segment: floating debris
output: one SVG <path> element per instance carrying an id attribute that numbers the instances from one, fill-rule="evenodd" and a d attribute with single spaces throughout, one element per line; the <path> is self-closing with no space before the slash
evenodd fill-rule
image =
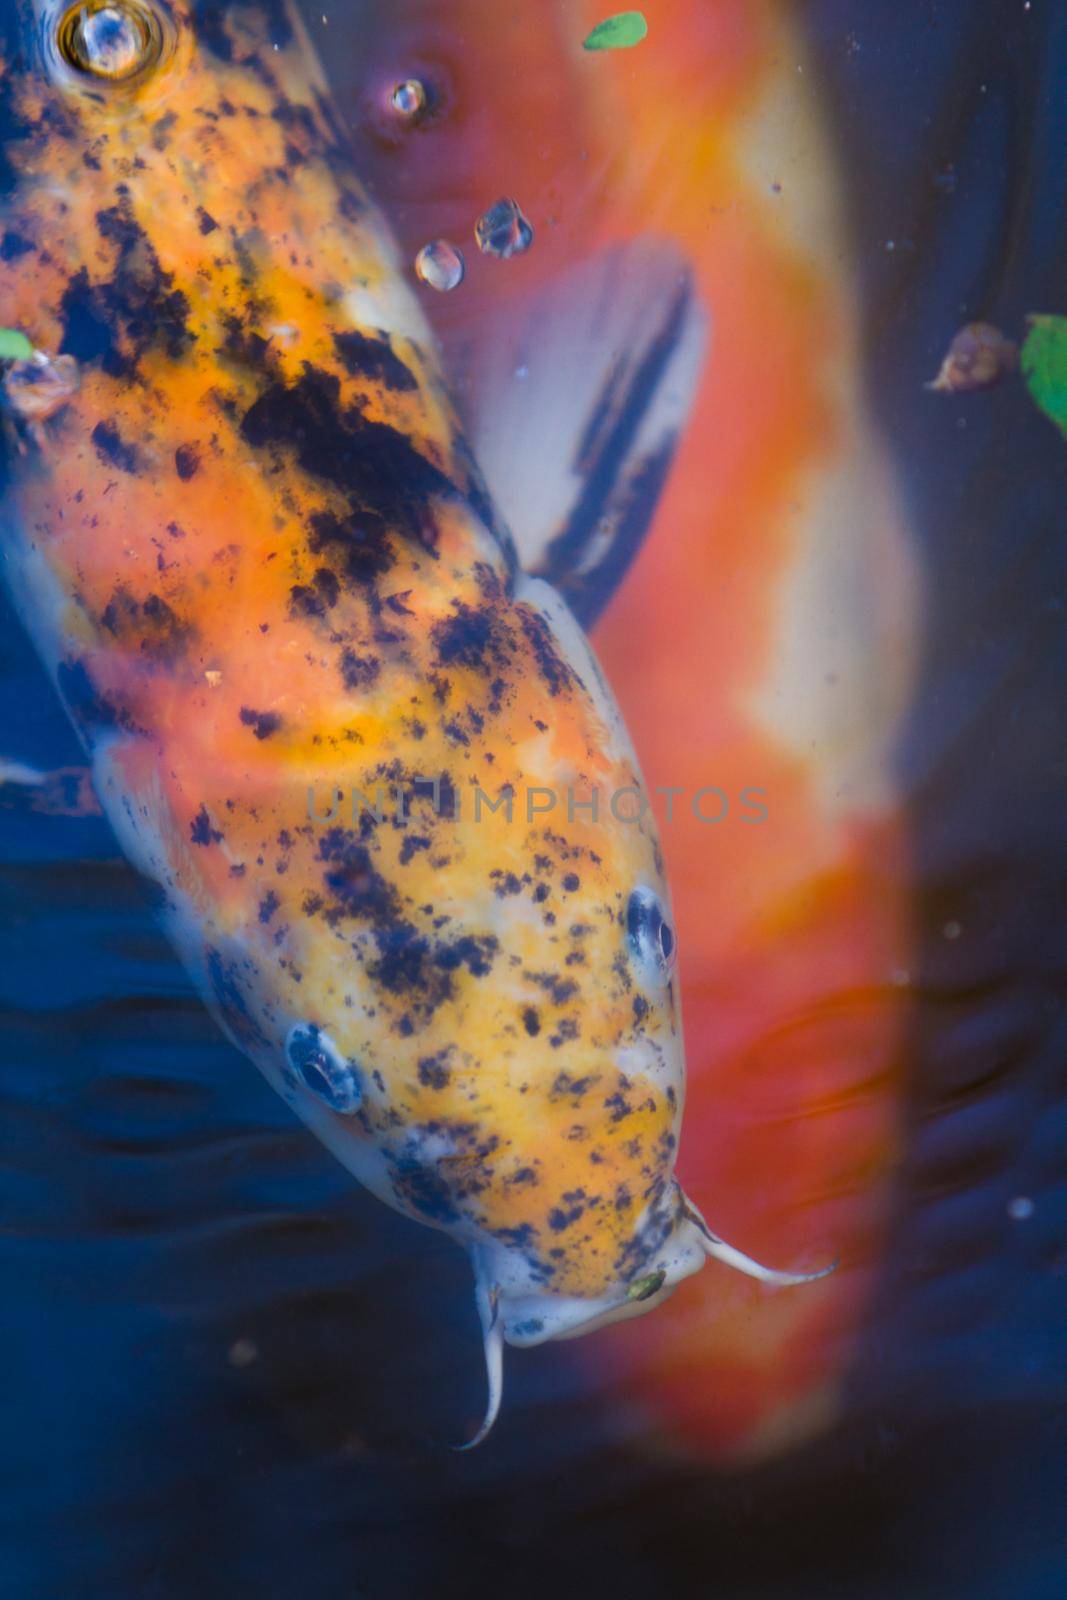
<path id="1" fill-rule="evenodd" d="M 0 329 L 0 360 L 7 361 L 26 361 L 32 359 L 34 352 L 33 346 L 25 334 L 13 329 Z"/>
<path id="2" fill-rule="evenodd" d="M 34 424 L 46 421 L 68 403 L 79 387 L 78 364 L 73 356 L 63 355 L 53 358 L 31 349 L 30 358 L 14 360 L 3 378 L 4 396 L 11 411 L 25 423 Z"/>
<path id="3" fill-rule="evenodd" d="M 259 1356 L 259 1349 L 255 1342 L 249 1338 L 239 1338 L 229 1347 L 228 1358 L 231 1365 L 239 1370 L 246 1368 L 255 1363 Z"/>
<path id="4" fill-rule="evenodd" d="M 464 279 L 466 270 L 464 258 L 459 250 L 446 240 L 437 240 L 429 243 L 420 250 L 415 262 L 415 271 L 420 280 L 428 286 L 440 292 L 448 292 L 458 287 Z"/>
<path id="5" fill-rule="evenodd" d="M 427 108 L 428 98 L 424 85 L 417 79 L 407 79 L 396 84 L 391 93 L 390 102 L 397 114 L 405 120 L 411 122 L 415 121 Z"/>
<path id="6" fill-rule="evenodd" d="M 583 48 L 588 51 L 601 51 L 633 47 L 647 38 L 648 26 L 644 14 L 639 11 L 628 11 L 613 15 L 596 26 L 583 42 Z"/>
<path id="7" fill-rule="evenodd" d="M 475 226 L 475 237 L 481 253 L 505 260 L 528 251 L 533 241 L 533 229 L 515 200 L 505 197 L 494 204 L 479 218 Z"/>
<path id="8" fill-rule="evenodd" d="M 991 387 L 1017 370 L 1019 361 L 1018 345 L 995 327 L 987 323 L 975 322 L 965 326 L 954 337 L 936 378 L 928 387 L 933 391 L 953 393 L 967 392 Z"/>
<path id="9" fill-rule="evenodd" d="M 1021 349 L 1022 373 L 1031 397 L 1039 409 L 1067 436 L 1067 317 L 1051 315 L 1029 317 L 1030 329 Z"/>

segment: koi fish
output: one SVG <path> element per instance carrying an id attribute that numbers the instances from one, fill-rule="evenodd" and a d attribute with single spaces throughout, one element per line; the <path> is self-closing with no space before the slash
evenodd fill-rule
<path id="1" fill-rule="evenodd" d="M 171 937 L 225 1031 L 323 1142 L 373 1193 L 411 1218 L 446 1231 L 472 1254 L 489 1380 L 483 1439 L 501 1404 L 503 1347 L 571 1336 L 653 1308 L 710 1256 L 773 1284 L 814 1277 L 768 1270 L 715 1234 L 673 1178 L 685 1089 L 671 906 L 654 821 L 615 802 L 642 792 L 637 758 L 564 589 L 588 617 L 602 604 L 638 549 L 688 410 L 703 357 L 706 316 L 678 250 L 649 238 L 611 247 L 562 280 L 544 308 L 543 339 L 559 352 L 569 449 L 544 467 L 522 529 L 522 557 L 480 474 L 441 373 L 433 341 L 381 216 L 357 179 L 309 42 L 288 0 L 226 8 L 211 0 L 19 0 L 0 24 L 0 306 L 39 354 L 6 374 L 4 548 L 11 591 L 90 754 L 95 788 L 128 858 L 157 886 Z M 395 812 L 364 802 L 381 788 L 396 796 Z M 526 570 L 548 564 L 557 586 Z"/>
<path id="2" fill-rule="evenodd" d="M 792 0 L 656 0 L 641 48 L 608 58 L 572 49 L 603 15 L 595 0 L 569 0 L 533 31 L 524 12 L 474 0 L 397 0 L 360 18 L 359 50 L 339 48 L 333 93 L 356 126 L 358 163 L 409 254 L 427 237 L 463 238 L 469 217 L 497 193 L 514 193 L 537 231 L 536 247 L 507 266 L 472 255 L 463 292 L 426 299 L 480 464 L 518 542 L 537 542 L 538 462 L 558 452 L 562 409 L 544 299 L 561 274 L 592 271 L 598 252 L 651 231 L 686 260 L 710 319 L 714 339 L 654 521 L 622 582 L 608 585 L 591 635 L 651 784 L 673 901 L 685 1019 L 688 1097 L 677 1170 L 688 1194 L 753 1251 L 790 1255 L 829 1239 L 843 1266 L 817 1293 L 776 1296 L 720 1271 L 692 1278 L 657 1316 L 574 1352 L 587 1391 L 679 1445 L 723 1463 L 781 1451 L 840 1417 L 884 1262 L 905 1134 L 902 1118 L 911 1066 L 914 874 L 895 748 L 913 708 L 926 599 L 907 499 L 866 395 L 854 245 L 844 224 L 844 173 L 802 17 Z M 528 557 L 590 621 L 597 562 L 591 540 L 584 584 L 574 552 Z M 379 112 L 393 83 L 412 74 L 425 84 L 432 114 L 391 138 Z M 750 786 L 760 791 L 767 817 L 755 826 L 738 802 Z M 702 785 L 716 785 L 698 818 L 690 801 Z M 518 463 L 508 441 L 521 426 L 528 450 Z"/>

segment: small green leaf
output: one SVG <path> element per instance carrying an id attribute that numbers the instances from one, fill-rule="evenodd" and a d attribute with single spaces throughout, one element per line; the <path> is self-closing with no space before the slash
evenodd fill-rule
<path id="1" fill-rule="evenodd" d="M 0 360 L 18 361 L 29 360 L 33 355 L 33 346 L 26 336 L 17 330 L 9 329 L 0 329 Z"/>
<path id="2" fill-rule="evenodd" d="M 1030 329 L 1021 351 L 1021 368 L 1030 394 L 1036 406 L 1067 436 L 1067 317 L 1051 315 L 1030 317 Z"/>
<path id="3" fill-rule="evenodd" d="M 641 11 L 627 11 L 615 15 L 598 24 L 583 42 L 583 48 L 588 51 L 599 51 L 634 47 L 645 39 L 648 32 L 647 21 Z"/>

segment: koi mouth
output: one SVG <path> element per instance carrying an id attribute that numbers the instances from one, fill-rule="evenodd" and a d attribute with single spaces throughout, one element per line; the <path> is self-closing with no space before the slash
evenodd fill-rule
<path id="1" fill-rule="evenodd" d="M 484 1275 L 476 1254 L 477 1302 L 483 1329 L 488 1395 L 484 1420 L 473 1438 L 457 1449 L 472 1450 L 486 1439 L 496 1420 L 503 1397 L 503 1351 L 505 1343 L 525 1348 L 552 1340 L 571 1340 L 655 1309 L 671 1295 L 680 1282 L 698 1271 L 710 1258 L 773 1287 L 794 1287 L 814 1282 L 834 1272 L 837 1262 L 811 1272 L 796 1273 L 769 1268 L 717 1236 L 691 1201 L 679 1190 L 680 1205 L 676 1227 L 657 1253 L 656 1263 L 618 1292 L 595 1300 L 554 1296 L 548 1293 L 506 1294 Z"/>

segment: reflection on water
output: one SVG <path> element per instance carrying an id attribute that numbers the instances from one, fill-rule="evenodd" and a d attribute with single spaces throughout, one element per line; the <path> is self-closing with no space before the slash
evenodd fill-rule
<path id="1" fill-rule="evenodd" d="M 706 862 L 673 861 L 682 938 L 715 956 L 686 978 L 695 1079 L 682 1176 L 712 1184 L 717 1221 L 781 1264 L 833 1241 L 844 1259 L 839 1288 L 813 1312 L 716 1276 L 642 1323 L 511 1359 L 509 1407 L 490 1446 L 469 1458 L 448 1451 L 480 1413 L 483 1384 L 467 1263 L 449 1242 L 405 1223 L 355 1187 L 209 1023 L 101 818 L 4 812 L 0 1217 L 7 1312 L 0 1325 L 6 1404 L 2 1474 L 6 1590 L 17 1596 L 465 1594 L 488 1584 L 530 1596 L 561 1575 L 597 1591 L 762 1594 L 1058 1594 L 1066 1229 L 1064 1170 L 1061 695 L 1066 592 L 1060 532 L 1067 449 L 1014 388 L 969 398 L 922 393 L 954 330 L 971 317 L 1018 329 L 1030 310 L 1063 309 L 1062 166 L 1066 19 L 1013 1 L 884 10 L 842 0 L 797 5 L 845 179 L 869 393 L 888 440 L 926 595 L 917 675 L 892 768 L 892 811 L 855 844 L 856 870 L 812 884 L 796 825 L 796 885 L 767 880 L 774 928 L 756 927 L 732 895 L 703 926 Z M 421 8 L 335 7 L 327 64 L 380 201 L 388 200 L 409 260 L 427 240 L 453 237 L 472 259 L 468 282 L 440 300 L 442 338 L 457 355 L 486 302 L 506 303 L 512 271 L 552 274 L 602 215 L 612 174 L 584 103 L 562 118 L 552 46 L 521 19 L 479 44 L 437 0 Z M 2 755 L 53 771 L 81 758 L 36 661 L 10 618 L 2 636 Z M 667 702 L 632 586 L 601 642 L 652 775 L 672 782 L 656 739 Z M 504 263 L 478 257 L 465 175 L 485 169 L 483 208 L 512 191 L 538 232 L 527 258 Z M 407 79 L 432 84 L 441 113 L 400 146 L 376 136 L 366 106 Z M 709 630 L 721 641 L 740 612 L 728 571 L 705 595 Z M 759 1465 L 729 1470 L 721 1451 L 759 1436 Z M 503 64 L 480 100 L 467 78 L 492 49 Z M 510 149 L 498 117 L 509 96 L 529 134 Z M 903 884 L 907 905 L 872 932 Z M 715 667 L 731 670 L 742 649 L 723 645 Z M 709 517 L 726 487 L 704 485 Z"/>

